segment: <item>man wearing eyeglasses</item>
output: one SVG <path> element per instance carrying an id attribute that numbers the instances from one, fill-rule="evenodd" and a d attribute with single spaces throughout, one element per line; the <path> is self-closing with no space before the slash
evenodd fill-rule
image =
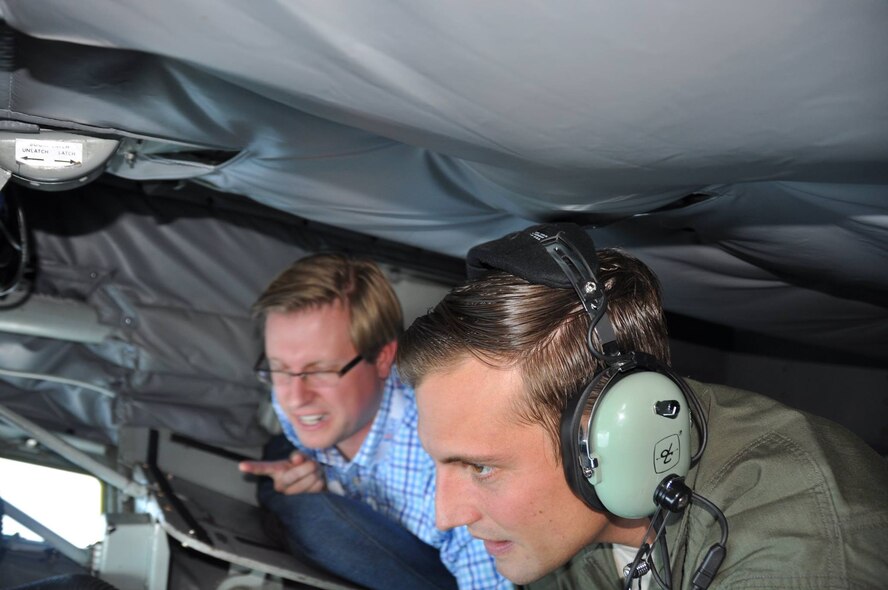
<path id="1" fill-rule="evenodd" d="M 401 382 L 394 362 L 403 321 L 399 301 L 382 271 L 372 261 L 333 254 L 318 254 L 298 260 L 273 280 L 254 305 L 254 315 L 263 322 L 265 353 L 254 367 L 259 380 L 271 386 L 273 405 L 287 440 L 297 450 L 267 457 L 274 460 L 242 462 L 241 471 L 267 477 L 259 486 L 259 501 L 277 515 L 296 554 L 337 575 L 370 588 L 444 588 L 476 589 L 511 588 L 495 570 L 494 563 L 481 542 L 472 538 L 464 528 L 442 532 L 434 526 L 434 463 L 422 448 L 417 435 L 414 390 Z"/>

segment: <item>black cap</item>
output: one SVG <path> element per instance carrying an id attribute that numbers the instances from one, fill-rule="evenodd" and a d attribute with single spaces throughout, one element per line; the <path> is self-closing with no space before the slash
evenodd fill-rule
<path id="1" fill-rule="evenodd" d="M 594 273 L 598 271 L 597 258 L 594 242 L 587 232 L 575 223 L 548 223 L 529 227 L 520 231 L 511 233 L 501 238 L 478 245 L 468 251 L 466 261 L 468 279 L 478 278 L 493 270 L 500 270 L 522 278 L 531 283 L 557 288 L 574 288 L 572 282 L 540 242 L 560 233 L 584 258 Z"/>

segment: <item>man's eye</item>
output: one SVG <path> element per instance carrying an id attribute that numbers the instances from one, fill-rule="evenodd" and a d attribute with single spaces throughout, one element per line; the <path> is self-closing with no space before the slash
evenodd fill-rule
<path id="1" fill-rule="evenodd" d="M 477 464 L 469 464 L 470 469 L 471 469 L 474 476 L 479 477 L 487 477 L 492 473 L 493 469 L 489 466 Z"/>

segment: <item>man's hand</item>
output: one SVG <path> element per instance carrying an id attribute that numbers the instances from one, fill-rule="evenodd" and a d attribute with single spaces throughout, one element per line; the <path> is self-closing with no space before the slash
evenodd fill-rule
<path id="1" fill-rule="evenodd" d="M 274 482 L 274 488 L 277 492 L 289 495 L 303 493 L 315 493 L 323 491 L 326 486 L 322 472 L 317 463 L 308 459 L 304 454 L 294 450 L 288 459 L 269 461 L 244 461 L 239 464 L 239 471 L 247 473 L 271 477 Z"/>

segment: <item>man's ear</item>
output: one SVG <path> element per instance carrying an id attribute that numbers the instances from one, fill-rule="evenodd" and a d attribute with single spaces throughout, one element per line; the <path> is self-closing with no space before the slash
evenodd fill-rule
<path id="1" fill-rule="evenodd" d="M 395 360 L 397 351 L 398 344 L 397 340 L 392 340 L 383 346 L 376 358 L 375 364 L 378 375 L 380 378 L 384 379 L 388 378 L 392 366 Z"/>

